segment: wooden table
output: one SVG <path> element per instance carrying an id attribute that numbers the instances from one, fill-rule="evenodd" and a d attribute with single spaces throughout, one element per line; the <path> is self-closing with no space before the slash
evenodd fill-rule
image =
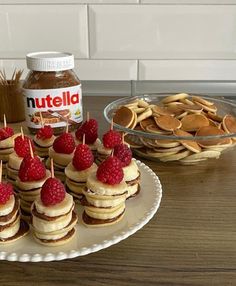
<path id="1" fill-rule="evenodd" d="M 143 161 L 157 173 L 162 183 L 164 192 L 160 209 L 153 219 L 142 229 L 124 241 L 105 250 L 83 257 L 58 262 L 42 263 L 19 263 L 0 261 L 0 286 L 53 285 L 114 285 L 122 286 L 127 285 L 215 285 L 236 285 L 236 154 L 235 149 L 222 155 L 219 160 L 210 160 L 195 166 L 182 166 L 175 164 L 166 164 Z M 90 111 L 91 115 L 97 118 L 100 124 L 100 133 L 104 132 L 108 126 L 103 119 L 103 108 L 115 97 L 86 97 L 83 104 Z"/>

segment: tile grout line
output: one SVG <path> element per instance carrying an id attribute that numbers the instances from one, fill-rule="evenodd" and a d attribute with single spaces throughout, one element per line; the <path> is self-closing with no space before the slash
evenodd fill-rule
<path id="1" fill-rule="evenodd" d="M 141 60 L 137 59 L 137 80 L 139 80 L 139 75 L 140 69 L 139 71 L 140 67 L 140 61 Z"/>
<path id="2" fill-rule="evenodd" d="M 90 19 L 90 15 L 89 10 L 90 8 L 88 4 L 86 5 L 87 9 L 87 28 L 88 44 L 88 60 L 92 59 L 91 58 L 91 49 L 90 34 L 90 23 L 89 25 Z"/>

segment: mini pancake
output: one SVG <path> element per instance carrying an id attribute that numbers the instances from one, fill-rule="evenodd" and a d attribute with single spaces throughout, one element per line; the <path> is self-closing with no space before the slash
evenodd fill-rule
<path id="1" fill-rule="evenodd" d="M 185 147 L 181 145 L 176 147 L 170 148 L 160 148 L 162 147 L 158 148 L 154 148 L 155 152 L 160 153 L 177 153 L 182 150 L 186 148 Z"/>
<path id="2" fill-rule="evenodd" d="M 124 105 L 125 106 L 129 108 L 139 107 L 138 106 L 138 100 L 137 99 L 133 101 Z"/>
<path id="3" fill-rule="evenodd" d="M 202 113 L 200 112 L 204 109 L 203 108 L 195 104 L 191 105 L 183 104 L 179 106 L 180 108 L 186 111 L 194 113 Z"/>
<path id="4" fill-rule="evenodd" d="M 165 107 L 161 107 L 157 105 L 153 106 L 155 107 L 152 107 L 153 114 L 162 115 L 168 115 L 173 116 L 174 114 L 174 113 L 170 111 Z"/>
<path id="5" fill-rule="evenodd" d="M 180 119 L 179 120 L 188 115 L 188 113 L 189 112 L 185 111 L 175 117 L 178 118 L 176 119 Z"/>
<path id="6" fill-rule="evenodd" d="M 145 100 L 141 99 L 139 100 L 138 101 L 138 106 L 141 107 L 147 108 L 149 105 Z"/>
<path id="7" fill-rule="evenodd" d="M 28 223 L 21 219 L 20 222 L 20 227 L 17 233 L 13 236 L 6 239 L 0 239 L 0 245 L 3 245 L 8 243 L 12 243 L 25 236 L 29 233 L 29 227 Z"/>
<path id="8" fill-rule="evenodd" d="M 141 122 L 141 121 L 146 119 L 150 117 L 151 115 L 152 117 L 152 112 L 151 108 L 147 108 L 144 112 L 138 115 L 137 119 L 137 123 Z"/>
<path id="9" fill-rule="evenodd" d="M 209 126 L 209 121 L 204 115 L 198 114 L 190 114 L 181 119 L 183 120 L 180 121 L 182 122 L 182 126 L 181 129 L 185 131 L 189 131 L 191 132 L 196 131 L 200 128 L 205 126 Z"/>
<path id="10" fill-rule="evenodd" d="M 168 135 L 173 133 L 169 131 L 165 131 L 161 129 L 155 124 L 151 124 L 146 127 L 146 131 L 151 133 L 163 135 Z"/>
<path id="11" fill-rule="evenodd" d="M 130 129 L 134 129 L 136 127 L 137 123 L 137 114 L 134 112 L 133 111 L 134 115 L 133 120 L 129 127 Z"/>
<path id="12" fill-rule="evenodd" d="M 190 155 L 192 153 L 188 150 L 186 150 L 181 152 L 180 152 L 173 155 L 167 156 L 161 158 L 159 159 L 163 162 L 173 161 L 177 161 L 186 157 Z"/>
<path id="13" fill-rule="evenodd" d="M 139 123 L 142 130 L 145 131 L 146 131 L 146 127 L 151 124 L 155 125 L 155 120 L 151 117 L 148 118 L 144 120 L 140 121 L 140 123 Z"/>
<path id="14" fill-rule="evenodd" d="M 176 117 L 179 116 L 180 116 L 184 113 L 186 112 L 179 106 L 183 105 L 180 103 L 179 102 L 177 106 L 170 106 L 166 107 L 168 111 L 169 111 L 175 115 Z"/>
<path id="15" fill-rule="evenodd" d="M 185 98 L 189 97 L 189 95 L 185 93 L 180 93 L 178 94 L 172 95 L 165 97 L 162 101 L 164 104 L 173 102 L 177 101 L 181 99 L 185 99 Z"/>
<path id="16" fill-rule="evenodd" d="M 162 129 L 168 131 L 173 131 L 177 129 L 181 128 L 182 123 L 177 119 L 169 115 L 165 115 L 158 117 L 154 117 L 156 124 Z"/>
<path id="17" fill-rule="evenodd" d="M 140 136 L 141 143 L 142 141 L 144 145 L 151 148 L 153 147 L 153 148 L 157 147 L 155 143 L 155 140 L 147 138 L 142 137 Z"/>
<path id="18" fill-rule="evenodd" d="M 198 144 L 198 143 L 193 140 L 185 140 L 181 139 L 183 140 L 179 140 L 182 145 L 187 149 L 195 153 L 197 153 L 201 152 L 201 148 Z M 194 137 L 189 133 L 185 131 L 181 130 L 176 130 L 175 132 L 174 130 L 174 135 L 177 136 L 186 136 L 193 137 L 194 140 Z"/>
<path id="19" fill-rule="evenodd" d="M 141 113 L 145 111 L 145 108 L 143 107 L 139 107 L 135 108 L 130 108 L 137 114 Z"/>
<path id="20" fill-rule="evenodd" d="M 197 101 L 194 101 L 195 104 L 198 105 L 203 108 L 203 110 L 207 111 L 208 112 L 214 113 L 217 112 L 217 107 L 214 105 L 209 105 L 211 106 L 205 105 Z"/>
<path id="21" fill-rule="evenodd" d="M 5 149 L 0 149 L 0 154 L 3 155 L 8 155 L 14 152 L 14 148 L 3 148 Z"/>
<path id="22" fill-rule="evenodd" d="M 155 140 L 155 143 L 157 147 L 167 148 L 171 148 L 179 146 L 181 144 L 177 141 L 171 140 L 166 140 L 162 139 L 164 140 L 158 139 L 160 140 Z"/>
<path id="23" fill-rule="evenodd" d="M 130 126 L 134 119 L 134 112 L 129 108 L 125 106 L 121 106 L 116 112 L 113 118 L 114 123 L 118 124 L 127 128 Z"/>
<path id="24" fill-rule="evenodd" d="M 226 133 L 222 130 L 212 126 L 204 126 L 206 127 L 202 127 L 196 132 L 196 136 L 210 136 L 225 135 Z M 228 144 L 232 141 L 231 140 L 230 138 L 221 138 L 217 139 L 212 139 L 202 140 L 198 140 L 198 144 L 203 147 L 208 146 L 223 144 Z"/>
<path id="25" fill-rule="evenodd" d="M 174 155 L 178 153 L 177 152 L 173 152 L 169 151 L 171 152 L 160 153 L 156 151 L 154 150 L 156 149 L 147 149 L 146 151 L 146 155 L 149 156 L 156 158 L 161 158 Z"/>
<path id="26" fill-rule="evenodd" d="M 214 104 L 214 103 L 207 100 L 201 97 L 197 96 L 192 96 L 192 100 L 196 102 L 198 102 L 206 106 L 213 106 Z"/>
<path id="27" fill-rule="evenodd" d="M 137 136 L 131 135 L 126 135 L 124 139 L 126 143 L 128 143 L 129 144 L 131 148 L 142 148 L 143 146 L 142 142 L 140 140 Z"/>
<path id="28" fill-rule="evenodd" d="M 219 123 L 214 121 L 214 120 L 208 118 L 209 122 L 209 125 L 215 127 L 219 128 Z"/>
<path id="29" fill-rule="evenodd" d="M 184 157 L 186 158 L 180 160 L 179 162 L 184 165 L 193 165 L 203 161 L 204 161 L 208 160 L 205 158 L 192 160 L 188 160 L 188 157 Z"/>
<path id="30" fill-rule="evenodd" d="M 225 115 L 223 119 L 222 123 L 224 130 L 228 133 L 236 133 L 236 118 L 234 116 L 230 115 Z"/>
<path id="31" fill-rule="evenodd" d="M 208 151 L 203 151 L 199 153 L 197 153 L 190 155 L 186 158 L 185 157 L 185 161 L 197 160 L 202 159 L 215 158 L 219 158 L 219 157 L 221 153 L 217 151 L 211 150 L 206 150 Z"/>
<path id="32" fill-rule="evenodd" d="M 184 104 L 190 105 L 194 105 L 194 103 L 190 100 L 187 98 L 183 99 L 180 99 L 179 101 Z"/>
<path id="33" fill-rule="evenodd" d="M 209 118 L 220 123 L 222 122 L 223 119 L 224 118 L 216 114 L 209 112 L 207 114 L 208 118 Z"/>
<path id="34" fill-rule="evenodd" d="M 82 217 L 82 223 L 86 226 L 88 226 L 94 228 L 108 226 L 113 225 L 117 223 L 122 220 L 124 216 L 124 212 L 116 218 L 109 220 L 98 220 L 90 218 L 84 211 Z M 93 223 L 89 223 L 90 220 L 94 222 Z"/>

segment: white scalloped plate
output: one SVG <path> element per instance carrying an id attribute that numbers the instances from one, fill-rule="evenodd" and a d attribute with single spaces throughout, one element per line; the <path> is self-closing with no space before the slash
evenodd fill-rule
<path id="1" fill-rule="evenodd" d="M 82 207 L 78 205 L 79 211 L 79 222 L 76 235 L 69 243 L 63 246 L 53 247 L 48 247 L 42 246 L 36 243 L 30 234 L 14 243 L 0 246 L 0 260 L 28 262 L 50 261 L 67 259 L 85 255 L 104 249 L 125 239 L 143 227 L 155 214 L 159 207 L 162 195 L 162 188 L 159 180 L 155 173 L 147 166 L 139 161 L 136 160 L 141 172 L 141 193 L 136 197 L 127 201 L 125 215 L 123 219 L 115 225 L 98 228 L 86 228 L 81 222 Z"/>

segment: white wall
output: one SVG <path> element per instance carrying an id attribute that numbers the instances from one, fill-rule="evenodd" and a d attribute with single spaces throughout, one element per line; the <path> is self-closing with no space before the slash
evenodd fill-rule
<path id="1" fill-rule="evenodd" d="M 97 0 L 7 0 L 0 0 L 0 67 L 4 67 L 9 75 L 14 67 L 25 68 L 25 54 L 34 51 L 50 50 L 67 51 L 74 53 L 76 60 L 76 70 L 82 80 L 166 80 L 171 79 L 182 80 L 236 80 L 236 0 Z"/>

